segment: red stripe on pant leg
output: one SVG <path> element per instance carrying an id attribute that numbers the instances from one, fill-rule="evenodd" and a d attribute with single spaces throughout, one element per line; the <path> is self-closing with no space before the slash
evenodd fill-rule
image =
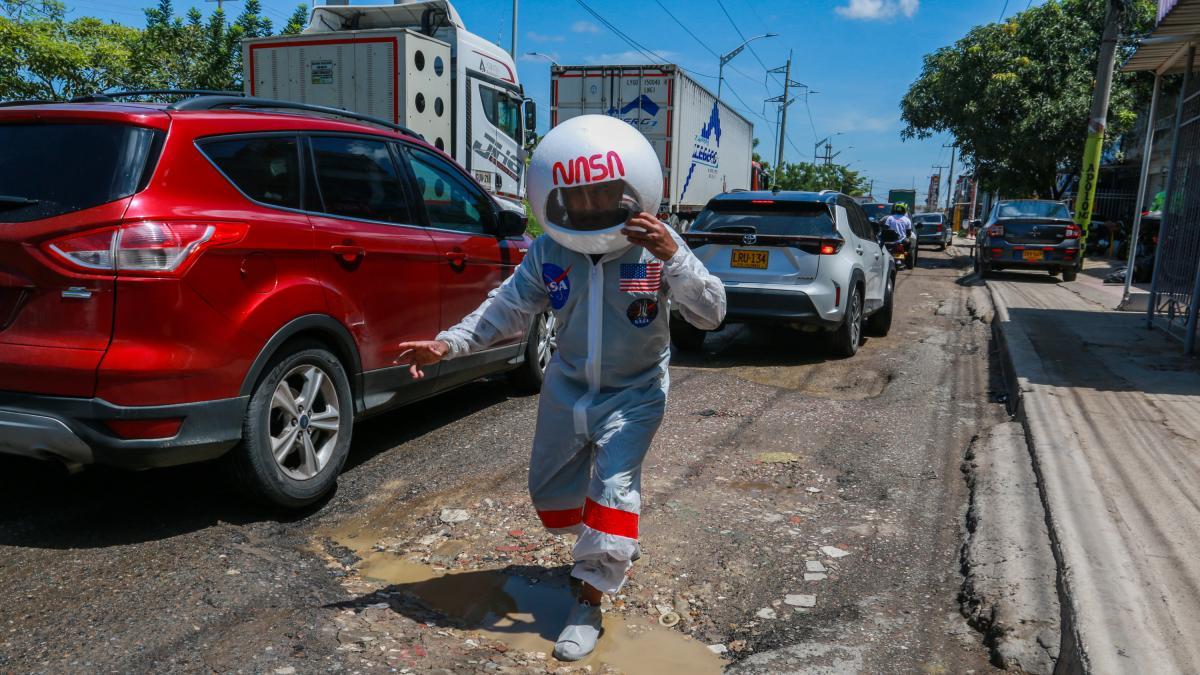
<path id="1" fill-rule="evenodd" d="M 633 539 L 637 539 L 639 514 L 601 505 L 589 498 L 585 503 L 583 517 L 584 524 L 593 529 L 604 533 Z"/>
<path id="2" fill-rule="evenodd" d="M 582 522 L 582 508 L 574 508 L 572 509 L 550 511 L 537 511 L 538 515 L 545 527 L 551 529 L 569 528 Z"/>

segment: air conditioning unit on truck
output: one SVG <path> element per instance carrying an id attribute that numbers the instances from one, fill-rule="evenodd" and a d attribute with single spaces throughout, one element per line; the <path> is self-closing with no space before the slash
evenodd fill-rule
<path id="1" fill-rule="evenodd" d="M 678 228 L 685 229 L 713 196 L 721 193 L 758 187 L 752 180 L 753 125 L 674 65 L 553 66 L 551 70 L 551 127 L 582 114 L 605 114 L 618 117 L 641 131 L 651 142 L 662 163 L 664 178 L 663 200 L 659 212 Z"/>
<path id="2" fill-rule="evenodd" d="M 533 102 L 525 99 L 511 56 L 497 45 L 467 31 L 453 5 L 446 0 L 418 0 L 386 5 L 322 5 L 313 9 L 308 27 L 301 34 L 244 40 L 242 45 L 245 91 L 248 95 L 335 107 L 392 120 L 423 135 L 427 141 L 451 155 L 492 193 L 518 201 L 525 197 L 525 134 L 532 134 L 536 117 Z"/>

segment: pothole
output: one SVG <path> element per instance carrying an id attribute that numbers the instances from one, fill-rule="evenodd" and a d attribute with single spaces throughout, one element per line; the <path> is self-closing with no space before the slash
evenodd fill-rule
<path id="1" fill-rule="evenodd" d="M 375 595 L 385 598 L 394 611 L 413 614 L 418 620 L 425 611 L 447 618 L 448 623 L 489 639 L 503 642 L 511 650 L 551 653 L 573 602 L 573 594 L 565 580 L 543 574 L 527 576 L 503 569 L 444 572 L 388 552 L 377 552 L 366 556 L 356 571 L 364 580 L 384 585 Z M 590 666 L 601 673 L 611 670 L 632 674 L 653 674 L 665 672 L 720 673 L 725 663 L 701 643 L 678 632 L 646 621 L 628 620 L 613 612 L 605 612 L 604 632 L 594 653 L 577 665 Z"/>
<path id="2" fill-rule="evenodd" d="M 835 368 L 825 364 L 821 366 L 790 367 L 746 367 L 735 370 L 733 374 L 742 379 L 764 385 L 801 391 L 814 396 L 836 400 L 862 400 L 880 396 L 893 378 L 892 374 L 876 370 L 859 368 Z"/>

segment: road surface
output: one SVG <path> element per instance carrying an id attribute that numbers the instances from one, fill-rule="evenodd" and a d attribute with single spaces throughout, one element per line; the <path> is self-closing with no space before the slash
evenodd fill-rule
<path id="1" fill-rule="evenodd" d="M 98 670 L 296 672 L 327 671 L 543 671 L 561 666 L 546 656 L 565 610 L 568 543 L 542 533 L 524 493 L 537 397 L 516 397 L 501 379 L 477 384 L 360 424 L 346 472 L 331 500 L 283 521 L 236 498 L 213 467 L 188 467 L 135 474 L 96 470 L 69 477 L 48 466 L 0 457 L 0 585 L 7 590 L 0 641 L 0 670 L 53 672 Z M 960 614 L 961 549 L 968 490 L 961 468 L 972 437 L 1005 420 L 977 286 L 961 283 L 967 261 L 923 250 L 920 270 L 901 272 L 892 335 L 870 340 L 853 360 L 827 360 L 820 342 L 787 329 L 732 327 L 710 337 L 703 353 L 675 356 L 669 413 L 646 462 L 642 531 L 644 553 L 622 595 L 609 604 L 602 648 L 586 663 L 596 672 L 804 671 L 820 669 L 941 672 L 988 671 L 988 650 Z"/>

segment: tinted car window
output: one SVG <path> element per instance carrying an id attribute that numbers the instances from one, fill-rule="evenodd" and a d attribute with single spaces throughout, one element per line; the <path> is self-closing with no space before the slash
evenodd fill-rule
<path id="1" fill-rule="evenodd" d="M 386 142 L 350 137 L 319 137 L 311 138 L 318 184 L 326 213 L 353 218 L 399 223 L 411 222 L 401 187 L 398 172 Z"/>
<path id="2" fill-rule="evenodd" d="M 795 236 L 828 236 L 835 232 L 834 224 L 828 206 L 821 203 L 759 200 L 767 203 L 755 203 L 748 200 L 724 200 L 711 202 L 697 218 L 690 230 L 694 232 L 729 232 Z"/>
<path id="3" fill-rule="evenodd" d="M 295 208 L 300 207 L 300 188 L 298 143 L 295 138 L 270 137 L 266 138 L 244 138 L 203 142 L 199 148 L 225 175 L 230 181 L 252 200 L 266 204 Z"/>
<path id="4" fill-rule="evenodd" d="M 845 198 L 839 197 L 836 203 L 845 209 L 851 230 L 859 239 L 867 239 L 869 236 L 856 210 L 856 205 L 850 200 Z"/>
<path id="5" fill-rule="evenodd" d="M 923 214 L 914 216 L 912 219 L 914 223 L 939 223 L 943 222 L 943 218 L 941 214 Z"/>
<path id="6" fill-rule="evenodd" d="M 861 206 L 869 220 L 881 223 L 891 212 L 891 205 L 880 203 L 870 203 Z"/>
<path id="7" fill-rule="evenodd" d="M 1060 202 L 1037 201 L 1015 201 L 1011 202 L 999 202 L 997 209 L 997 218 L 1023 218 L 1028 217 L 1070 220 L 1071 216 L 1066 206 Z"/>
<path id="8" fill-rule="evenodd" d="M 116 124 L 2 124 L 0 128 L 0 222 L 23 222 L 60 215 L 100 205 L 132 195 L 141 188 L 144 175 L 156 158 L 152 157 L 162 138 L 161 132 L 143 128 Z"/>
<path id="9" fill-rule="evenodd" d="M 493 214 L 493 204 L 488 196 L 459 172 L 441 159 L 424 150 L 410 149 L 412 168 L 418 191 L 424 203 L 432 227 L 482 235 L 491 229 Z"/>

